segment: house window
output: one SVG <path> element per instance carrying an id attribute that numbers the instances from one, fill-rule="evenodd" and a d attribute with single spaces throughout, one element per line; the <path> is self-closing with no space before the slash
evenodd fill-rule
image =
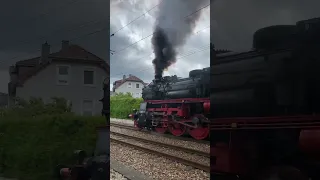
<path id="1" fill-rule="evenodd" d="M 83 100 L 82 107 L 82 115 L 85 116 L 92 116 L 93 114 L 93 108 L 94 110 L 93 106 L 94 104 L 92 100 Z"/>
<path id="2" fill-rule="evenodd" d="M 68 85 L 69 83 L 70 66 L 57 66 L 57 83 L 60 85 Z"/>
<path id="3" fill-rule="evenodd" d="M 131 88 L 132 86 L 131 82 L 128 83 L 128 88 Z"/>
<path id="4" fill-rule="evenodd" d="M 94 70 L 90 70 L 86 69 L 88 70 L 84 70 L 84 85 L 93 85 L 94 83 Z"/>
<path id="5" fill-rule="evenodd" d="M 137 88 L 139 88 L 139 84 L 137 82 L 136 87 Z"/>

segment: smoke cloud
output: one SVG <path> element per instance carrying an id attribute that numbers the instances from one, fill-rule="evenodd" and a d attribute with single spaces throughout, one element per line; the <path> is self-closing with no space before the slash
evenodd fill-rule
<path id="1" fill-rule="evenodd" d="M 201 15 L 201 8 L 204 7 L 210 3 L 210 0 L 163 0 L 159 6 L 159 10 L 156 23 L 154 29 L 154 33 L 152 38 L 152 42 L 155 56 L 153 62 L 155 69 L 155 78 L 158 79 L 162 77 L 163 71 L 169 67 L 172 64 L 176 62 L 176 49 L 184 45 L 187 39 L 192 33 Z"/>

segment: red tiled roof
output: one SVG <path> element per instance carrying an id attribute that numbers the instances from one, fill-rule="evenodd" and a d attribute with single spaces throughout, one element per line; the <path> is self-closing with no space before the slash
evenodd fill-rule
<path id="1" fill-rule="evenodd" d="M 26 66 L 35 66 L 36 63 L 37 65 L 38 61 L 39 63 L 40 57 L 36 57 L 34 58 L 29 59 L 25 60 L 19 61 L 15 64 L 17 65 Z"/>
<path id="2" fill-rule="evenodd" d="M 115 89 L 119 87 L 124 83 L 128 81 L 135 82 L 140 82 L 144 84 L 145 84 L 141 79 L 135 76 L 132 75 L 127 78 L 115 81 L 113 84 L 114 84 L 114 88 L 112 89 Z"/>
<path id="3" fill-rule="evenodd" d="M 83 48 L 77 45 L 71 45 L 67 48 L 69 49 L 64 50 L 54 53 L 50 54 L 50 57 L 59 57 L 66 58 L 81 59 L 97 61 L 102 61 L 104 60 L 86 50 Z"/>
<path id="4" fill-rule="evenodd" d="M 109 73 L 109 66 L 104 60 L 93 54 L 89 52 L 83 48 L 77 45 L 70 45 L 67 49 L 63 50 L 61 50 L 58 52 L 52 53 L 49 55 L 49 59 L 53 61 L 64 61 L 76 63 L 88 63 L 92 64 L 92 63 L 96 64 L 103 69 L 108 73 Z M 38 57 L 20 61 L 18 61 L 15 66 L 30 67 L 30 70 L 21 74 L 18 75 L 18 85 L 22 85 L 28 79 L 47 67 L 51 62 L 40 64 L 39 63 L 41 57 L 40 56 Z"/>

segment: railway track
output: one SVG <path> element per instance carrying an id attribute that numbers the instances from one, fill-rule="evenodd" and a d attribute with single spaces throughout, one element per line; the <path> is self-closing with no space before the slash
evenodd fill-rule
<path id="1" fill-rule="evenodd" d="M 179 151 L 186 152 L 192 154 L 193 154 L 210 158 L 210 153 L 205 152 L 183 147 L 169 144 L 165 143 L 152 141 L 147 139 L 144 139 L 136 137 L 123 134 L 114 132 L 110 132 L 110 135 L 114 135 L 119 136 L 124 138 L 136 140 L 141 142 L 155 145 L 160 146 L 167 148 L 173 149 Z"/>
<path id="2" fill-rule="evenodd" d="M 210 172 L 210 165 L 203 164 L 199 162 L 197 162 L 184 158 L 157 150 L 146 147 L 141 145 L 137 145 L 137 143 L 128 142 L 128 139 L 131 139 L 140 143 L 144 143 L 148 145 L 152 145 L 159 146 L 172 149 L 176 151 L 181 151 L 185 153 L 194 154 L 192 155 L 202 156 L 206 158 L 210 158 L 210 154 L 205 152 L 195 150 L 176 146 L 163 143 L 160 143 L 149 140 L 126 135 L 119 133 L 111 132 L 110 136 L 111 135 L 112 135 L 120 137 L 121 138 L 110 137 L 111 142 L 131 147 L 138 150 L 164 157 L 171 160 L 190 166 L 204 171 L 206 172 Z"/>
<path id="3" fill-rule="evenodd" d="M 168 134 L 162 134 L 154 132 L 152 132 L 145 130 L 139 130 L 136 128 L 132 126 L 128 125 L 126 125 L 118 123 L 112 123 L 111 121 L 110 126 L 126 129 L 130 130 L 137 131 L 145 133 L 152 134 L 156 135 L 161 136 L 172 139 L 176 139 L 186 141 L 199 143 L 204 144 L 210 145 L 210 141 L 206 140 L 196 140 L 192 138 L 184 137 L 179 137 Z"/>

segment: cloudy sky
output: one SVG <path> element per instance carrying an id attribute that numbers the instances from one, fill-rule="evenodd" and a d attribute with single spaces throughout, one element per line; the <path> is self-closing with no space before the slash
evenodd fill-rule
<path id="1" fill-rule="evenodd" d="M 79 45 L 91 52 L 104 59 L 109 61 L 109 46 L 109 1 L 103 0 L 59 0 L 49 1 L 35 0 L 31 1 L 20 0 L 16 1 L 7 1 L 0 6 L 0 20 L 2 26 L 0 36 L 0 92 L 7 92 L 7 84 L 9 79 L 8 72 L 8 67 L 17 61 L 39 56 L 41 44 L 47 41 L 52 47 L 51 53 L 57 51 L 61 48 L 61 40 L 70 40 L 70 43 Z M 95 31 L 96 33 L 89 35 Z"/>
<path id="2" fill-rule="evenodd" d="M 136 76 L 148 83 L 151 82 L 154 77 L 154 71 L 152 61 L 154 57 L 151 41 L 154 24 L 157 17 L 160 0 L 111 0 L 110 19 L 110 28 L 111 34 L 117 32 L 110 39 L 110 46 L 112 51 L 115 51 L 114 55 L 110 55 L 110 63 L 111 75 L 110 83 L 120 79 L 125 75 L 131 74 Z M 184 46 L 179 48 L 176 63 L 168 68 L 164 75 L 177 75 L 181 77 L 187 77 L 190 70 L 207 67 L 210 65 L 210 54 L 209 50 L 210 38 L 210 6 L 199 11 L 201 15 L 192 35 L 187 40 Z M 145 13 L 147 13 L 127 26 L 125 25 Z M 194 13 L 192 12 L 186 12 L 184 17 Z M 207 0 L 205 4 L 210 4 L 209 0 Z"/>
<path id="3" fill-rule="evenodd" d="M 211 17 L 212 21 L 211 28 L 211 35 L 216 48 L 221 49 L 229 49 L 235 51 L 241 51 L 250 49 L 252 46 L 252 35 L 257 29 L 272 25 L 279 25 L 283 24 L 287 25 L 294 24 L 298 21 L 311 18 L 320 17 L 320 13 L 319 9 L 320 5 L 320 1 L 316 0 L 306 0 L 302 1 L 296 0 L 240 0 L 215 0 L 211 7 Z"/>

